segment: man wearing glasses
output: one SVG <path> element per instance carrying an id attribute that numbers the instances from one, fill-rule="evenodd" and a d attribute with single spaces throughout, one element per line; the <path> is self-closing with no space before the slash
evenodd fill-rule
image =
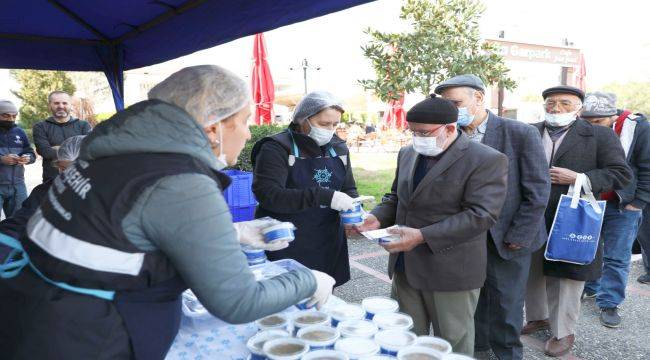
<path id="1" fill-rule="evenodd" d="M 401 310 L 413 317 L 415 334 L 428 335 L 431 326 L 434 333 L 450 342 L 455 352 L 472 355 L 474 351 L 474 317 L 480 290 L 486 278 L 487 249 L 486 244 L 486 232 L 495 224 L 506 196 L 508 161 L 506 156 L 487 146 L 470 140 L 457 128 L 458 110 L 453 102 L 432 95 L 414 106 L 407 112 L 406 119 L 413 136 L 413 144 L 402 148 L 399 152 L 396 175 L 390 192 L 384 196 L 382 203 L 375 208 L 358 230 L 365 231 L 397 225 L 392 231 L 396 238 L 394 242 L 382 245 L 390 253 L 388 273 L 392 278 L 392 297 L 398 300 Z"/>
<path id="2" fill-rule="evenodd" d="M 5 218 L 11 217 L 15 211 L 19 209 L 22 203 L 27 197 L 27 192 L 24 177 L 24 165 L 30 164 L 35 161 L 35 155 L 25 132 L 14 124 L 19 110 L 12 102 L 7 100 L 0 100 L 0 206 L 4 212 Z"/>
<path id="3" fill-rule="evenodd" d="M 552 184 L 549 202 L 545 215 L 546 227 L 550 231 L 561 195 L 567 193 L 570 185 L 574 183 L 578 173 L 586 174 L 588 187 L 598 197 L 600 193 L 612 190 L 620 190 L 630 182 L 632 174 L 626 163 L 624 151 L 613 129 L 594 125 L 577 116 L 582 107 L 585 95 L 582 90 L 569 86 L 556 86 L 543 91 L 545 116 L 543 122 L 535 124 L 540 132 L 545 150 Z M 521 334 L 531 334 L 543 329 L 551 329 L 552 337 L 545 343 L 545 353 L 555 358 L 570 352 L 574 343 L 576 323 L 580 315 L 580 301 L 585 282 L 598 279 L 601 273 L 602 261 L 602 246 L 600 246 L 594 261 L 588 265 L 580 265 L 561 262 L 551 262 L 544 259 L 544 247 L 533 254 L 526 294 L 526 323 Z"/>
<path id="4" fill-rule="evenodd" d="M 459 109 L 458 125 L 471 140 L 487 145 L 507 156 L 509 160 L 507 197 L 498 220 L 487 234 L 487 278 L 480 295 L 476 315 L 476 336 L 475 351 L 484 353 L 475 355 L 486 357 L 491 349 L 500 360 L 521 360 L 523 356 L 523 346 L 519 338 L 523 323 L 524 296 L 530 267 L 531 255 L 546 242 L 547 236 L 543 220 L 550 190 L 550 181 L 540 134 L 533 126 L 521 122 L 500 117 L 485 108 L 485 85 L 479 77 L 469 74 L 451 77 L 436 87 L 435 92 L 454 103 Z"/>

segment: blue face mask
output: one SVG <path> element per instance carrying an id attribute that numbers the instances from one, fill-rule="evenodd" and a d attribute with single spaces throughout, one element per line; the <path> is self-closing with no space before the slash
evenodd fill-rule
<path id="1" fill-rule="evenodd" d="M 457 125 L 463 127 L 470 125 L 470 124 L 474 121 L 475 115 L 470 115 L 467 107 L 461 107 L 463 108 L 458 108 L 458 116 Z"/>

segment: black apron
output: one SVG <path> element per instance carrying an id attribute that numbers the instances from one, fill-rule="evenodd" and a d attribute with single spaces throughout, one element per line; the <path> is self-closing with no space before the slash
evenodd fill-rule
<path id="1" fill-rule="evenodd" d="M 309 268 L 327 273 L 336 280 L 336 286 L 340 286 L 350 279 L 350 274 L 347 241 L 342 223 L 338 212 L 328 207 L 320 207 L 308 209 L 292 214 L 281 214 L 259 207 L 256 213 L 256 217 L 269 216 L 278 220 L 292 222 L 297 228 L 294 241 L 285 249 L 266 253 L 270 261 L 290 258 L 295 260 Z M 346 167 L 343 162 L 333 149 L 329 148 L 329 157 L 307 158 L 300 158 L 299 150 L 292 138 L 293 154 L 290 158 L 290 168 L 286 188 L 291 189 L 303 189 L 317 187 L 322 187 L 337 191 L 341 190 L 346 177 Z"/>

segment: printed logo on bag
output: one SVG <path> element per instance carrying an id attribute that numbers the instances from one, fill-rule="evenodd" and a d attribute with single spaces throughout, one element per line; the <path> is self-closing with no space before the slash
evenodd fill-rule
<path id="1" fill-rule="evenodd" d="M 591 235 L 585 235 L 572 233 L 570 234 L 569 235 L 569 239 L 570 241 L 579 242 L 593 242 L 595 239 L 595 237 Z"/>
<path id="2" fill-rule="evenodd" d="M 319 187 L 328 187 L 323 185 L 329 183 L 330 183 L 333 173 L 326 167 L 322 168 L 324 169 L 315 169 L 314 172 L 313 180 L 318 183 Z"/>

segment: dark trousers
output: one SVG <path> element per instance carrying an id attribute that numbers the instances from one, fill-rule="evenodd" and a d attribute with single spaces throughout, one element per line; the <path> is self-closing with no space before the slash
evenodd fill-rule
<path id="1" fill-rule="evenodd" d="M 643 257 L 643 261 L 646 273 L 650 274 L 650 206 L 646 206 L 643 212 L 643 216 L 641 226 L 638 232 L 637 240 L 641 246 Z"/>
<path id="2" fill-rule="evenodd" d="M 523 324 L 523 310 L 526 287 L 530 267 L 531 255 L 529 254 L 520 256 L 507 260 L 500 257 L 491 237 L 488 235 L 488 254 L 486 283 L 481 291 L 475 318 L 475 327 L 476 331 L 475 346 L 476 351 L 483 351 L 491 349 L 499 359 L 523 359 L 523 346 L 520 340 L 520 334 Z"/>

